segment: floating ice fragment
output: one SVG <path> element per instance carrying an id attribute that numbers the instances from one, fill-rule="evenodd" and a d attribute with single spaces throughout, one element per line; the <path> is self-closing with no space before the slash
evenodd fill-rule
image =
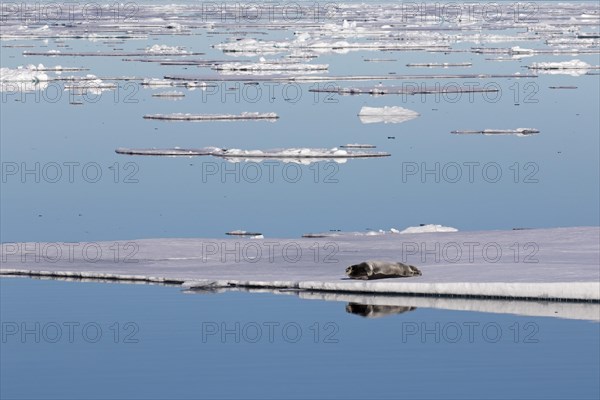
<path id="1" fill-rule="evenodd" d="M 138 149 L 118 148 L 114 151 L 119 154 L 136 155 L 171 156 L 205 156 L 209 155 L 222 158 L 228 161 L 233 162 L 252 161 L 266 159 L 279 159 L 285 162 L 289 162 L 307 164 L 331 159 L 337 162 L 344 162 L 349 158 L 362 158 L 385 157 L 390 156 L 390 153 L 380 152 L 350 151 L 342 150 L 335 148 L 330 149 L 310 148 L 293 148 L 283 149 L 261 150 L 225 149 L 214 147 L 207 147 L 198 149 L 184 149 L 180 148 L 162 149 Z"/>
<path id="2" fill-rule="evenodd" d="M 464 62 L 460 63 L 409 63 L 405 65 L 408 67 L 440 67 L 444 68 L 453 67 L 471 67 L 473 63 L 467 62 Z"/>
<path id="3" fill-rule="evenodd" d="M 376 146 L 375 145 L 367 144 L 360 144 L 357 143 L 353 144 L 349 144 L 338 146 L 341 148 L 346 148 L 353 149 L 351 148 L 361 149 L 365 149 L 376 148 Z"/>
<path id="4" fill-rule="evenodd" d="M 251 238 L 260 239 L 264 238 L 264 234 L 257 232 L 250 232 L 242 230 L 236 230 L 232 231 L 226 232 L 226 235 L 233 236 L 249 237 Z"/>
<path id="5" fill-rule="evenodd" d="M 587 63 L 577 59 L 569 61 L 557 62 L 546 62 L 532 63 L 532 65 L 527 68 L 538 71 L 539 73 L 552 74 L 566 74 L 574 76 L 578 76 L 586 74 L 591 69 L 599 69 L 599 66 L 593 66 Z"/>
<path id="6" fill-rule="evenodd" d="M 42 89 L 46 88 L 49 78 L 47 74 L 43 72 L 46 68 L 40 63 L 37 67 L 34 65 L 20 66 L 14 69 L 8 68 L 0 68 L 0 92 L 23 92 L 32 91 L 38 89 Z"/>
<path id="7" fill-rule="evenodd" d="M 305 64 L 289 62 L 282 62 L 268 61 L 261 57 L 260 63 L 250 63 L 236 62 L 219 64 L 214 66 L 213 69 L 220 71 L 323 71 L 328 69 L 328 64 Z"/>
<path id="8" fill-rule="evenodd" d="M 177 46 L 159 45 L 158 44 L 150 47 L 147 47 L 145 50 L 146 53 L 157 54 L 188 54 L 188 52 L 181 47 Z"/>
<path id="9" fill-rule="evenodd" d="M 153 97 L 166 98 L 178 98 L 185 97 L 185 93 L 178 91 L 164 91 L 166 92 L 153 93 L 152 95 Z"/>
<path id="10" fill-rule="evenodd" d="M 183 113 L 161 114 L 144 115 L 143 119 L 149 119 L 171 121 L 216 121 L 255 120 L 264 120 L 273 121 L 279 118 L 277 114 L 272 112 L 267 113 L 249 112 L 244 112 L 240 114 L 195 114 Z"/>
<path id="11" fill-rule="evenodd" d="M 14 69 L 8 68 L 0 68 L 0 82 L 34 82 L 47 81 L 49 77 L 44 73 L 39 71 L 46 71 L 46 69 L 42 63 L 37 66 L 31 64 L 26 66 L 20 66 Z"/>
<path id="12" fill-rule="evenodd" d="M 374 123 L 401 123 L 418 117 L 420 114 L 412 110 L 397 106 L 376 108 L 377 107 L 368 107 L 362 107 L 358 115 L 360 120 L 363 124 Z"/>
<path id="13" fill-rule="evenodd" d="M 417 227 L 409 227 L 398 233 L 403 234 L 425 233 L 442 232 L 456 232 L 459 230 L 452 227 L 448 227 L 440 225 L 428 224 L 423 224 Z"/>
<path id="14" fill-rule="evenodd" d="M 473 130 L 454 130 L 450 132 L 453 134 L 472 134 L 495 135 L 505 135 L 526 136 L 540 133 L 539 129 L 529 128 L 518 128 L 516 129 L 495 129 Z"/>

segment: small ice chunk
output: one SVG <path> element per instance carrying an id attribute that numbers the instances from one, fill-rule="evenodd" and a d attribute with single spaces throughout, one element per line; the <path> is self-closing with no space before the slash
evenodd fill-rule
<path id="1" fill-rule="evenodd" d="M 159 45 L 157 44 L 150 47 L 147 47 L 145 50 L 146 53 L 155 54 L 188 54 L 188 52 L 181 47 L 177 46 Z"/>
<path id="2" fill-rule="evenodd" d="M 440 225 L 428 224 L 423 224 L 416 227 L 409 227 L 398 233 L 404 234 L 423 233 L 446 232 L 456 232 L 459 230 L 452 227 L 448 227 Z"/>
<path id="3" fill-rule="evenodd" d="M 362 124 L 377 123 L 401 123 L 418 117 L 420 114 L 415 111 L 398 106 L 372 107 L 363 106 L 358 115 Z"/>

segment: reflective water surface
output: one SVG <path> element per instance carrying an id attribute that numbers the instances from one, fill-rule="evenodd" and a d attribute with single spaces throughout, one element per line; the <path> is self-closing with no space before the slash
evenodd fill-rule
<path id="1" fill-rule="evenodd" d="M 362 305 L 340 301 L 302 300 L 293 293 L 283 294 L 228 292 L 217 294 L 186 294 L 176 287 L 2 278 L 0 282 L 2 335 L 1 368 L 1 393 L 3 398 L 432 398 L 598 398 L 600 324 L 589 321 L 493 313 L 446 310 L 422 307 Z"/>

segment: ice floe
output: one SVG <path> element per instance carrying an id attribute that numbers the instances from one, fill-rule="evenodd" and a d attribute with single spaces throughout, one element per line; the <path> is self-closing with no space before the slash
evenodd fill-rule
<path id="1" fill-rule="evenodd" d="M 196 81 L 179 81 L 163 79 L 151 78 L 147 78 L 142 81 L 141 85 L 147 87 L 153 88 L 176 87 L 184 87 L 190 90 L 200 89 L 203 90 L 209 87 L 215 86 L 212 84 L 207 84 L 206 82 Z"/>
<path id="2" fill-rule="evenodd" d="M 452 67 L 471 67 L 473 63 L 467 62 L 464 62 L 460 63 L 409 63 L 405 65 L 408 67 L 426 67 L 430 68 L 435 67 L 447 68 Z"/>
<path id="3" fill-rule="evenodd" d="M 74 83 L 69 84 L 65 84 L 64 88 L 70 92 L 75 95 L 85 95 L 89 94 L 100 95 L 102 92 L 107 91 L 115 90 L 117 88 L 117 84 L 112 82 L 106 82 L 91 73 L 82 78 L 73 78 Z"/>
<path id="4" fill-rule="evenodd" d="M 494 93 L 500 90 L 496 88 L 477 88 L 470 85 L 466 86 L 459 86 L 454 84 L 441 86 L 442 85 L 430 86 L 416 85 L 411 83 L 406 85 L 396 86 L 385 86 L 381 84 L 365 87 L 344 87 L 329 85 L 323 85 L 323 87 L 311 88 L 308 90 L 311 92 L 328 93 L 335 93 L 343 95 L 362 95 L 366 94 L 374 96 L 387 95 L 405 95 L 428 94 L 444 94 L 467 93 Z M 414 79 L 433 79 L 433 76 L 419 76 Z M 461 76 L 456 76 L 453 78 L 465 78 Z M 403 79 L 403 77 L 398 77 L 398 79 Z"/>
<path id="5" fill-rule="evenodd" d="M 536 70 L 538 73 L 553 74 L 566 74 L 576 76 L 584 75 L 592 69 L 600 69 L 600 66 L 593 66 L 587 63 L 577 59 L 569 61 L 557 62 L 543 62 L 533 63 L 528 68 L 532 70 Z"/>
<path id="6" fill-rule="evenodd" d="M 225 121 L 258 120 L 276 121 L 279 117 L 276 113 L 271 112 L 267 113 L 249 112 L 243 112 L 240 114 L 194 114 L 184 113 L 162 114 L 151 114 L 142 116 L 144 119 L 148 119 L 170 121 Z"/>
<path id="7" fill-rule="evenodd" d="M 366 158 L 387 157 L 391 154 L 384 152 L 353 151 L 336 148 L 327 149 L 317 148 L 292 148 L 282 149 L 260 150 L 226 149 L 215 147 L 204 147 L 206 148 L 192 149 L 175 148 L 167 149 L 140 149 L 118 148 L 114 151 L 119 154 L 132 155 L 159 156 L 212 156 L 219 157 L 231 162 L 238 162 L 251 161 L 256 162 L 266 159 L 276 159 L 285 162 L 305 164 L 327 160 L 332 160 L 342 163 L 351 158 Z"/>
<path id="8" fill-rule="evenodd" d="M 49 71 L 42 63 L 37 66 L 31 64 L 24 66 L 20 66 L 16 68 L 0 68 L 0 82 L 37 82 L 44 81 L 48 80 L 48 75 L 43 71 Z"/>
<path id="9" fill-rule="evenodd" d="M 215 148 L 211 147 L 195 149 L 187 149 L 176 147 L 169 149 L 140 149 L 118 148 L 114 151 L 118 154 L 131 155 L 156 156 L 208 156 L 214 154 Z"/>
<path id="10" fill-rule="evenodd" d="M 341 148 L 346 148 L 353 149 L 351 148 L 365 149 L 376 148 L 376 146 L 374 145 L 368 144 L 350 143 L 351 144 L 347 144 L 339 146 Z"/>
<path id="11" fill-rule="evenodd" d="M 540 133 L 539 129 L 531 128 L 519 128 L 515 129 L 495 129 L 473 130 L 454 130 L 450 132 L 453 134 L 460 134 L 467 135 L 472 134 L 495 135 L 504 135 L 527 136 L 534 135 Z"/>
<path id="12" fill-rule="evenodd" d="M 305 64 L 292 62 L 270 61 L 262 60 L 258 63 L 250 63 L 236 62 L 217 64 L 212 68 L 218 71 L 246 71 L 250 72 L 259 71 L 263 72 L 266 71 L 272 72 L 289 71 L 325 71 L 329 68 L 329 64 Z"/>
<path id="13" fill-rule="evenodd" d="M 411 120 L 418 117 L 420 114 L 412 110 L 397 106 L 369 107 L 363 106 L 358 115 L 362 124 L 377 123 L 400 123 Z"/>
<path id="14" fill-rule="evenodd" d="M 108 259 L 94 263 L 85 262 L 81 253 L 59 260 L 34 259 L 23 261 L 17 249 L 25 243 L 3 243 L 0 273 L 70 278 L 116 279 L 185 284 L 188 288 L 208 286 L 226 288 L 242 287 L 295 289 L 308 294 L 312 292 L 373 295 L 410 294 L 432 296 L 462 296 L 488 298 L 556 300 L 600 301 L 600 258 L 600 230 L 597 226 L 567 228 L 469 232 L 378 235 L 372 237 L 351 236 L 317 239 L 271 239 L 267 241 L 241 238 L 221 239 L 151 239 L 137 240 L 136 263 Z M 423 276 L 377 281 L 354 281 L 345 278 L 345 268 L 367 259 L 376 259 L 414 264 L 423 272 Z M 236 248 L 236 242 L 241 249 L 245 246 L 260 247 L 264 252 L 261 258 L 249 260 L 224 253 L 225 249 Z M 314 246 L 323 247 L 334 244 L 335 253 L 330 263 L 314 257 Z M 302 253 L 302 261 L 293 263 L 281 248 L 293 246 Z M 447 246 L 460 247 L 463 252 L 457 262 L 454 252 L 450 260 L 442 251 Z M 115 241 L 95 242 L 93 247 L 100 247 L 103 254 L 110 254 Z M 527 243 L 534 245 L 535 252 L 514 253 L 515 242 L 522 248 Z M 485 245 L 492 245 L 503 252 L 499 258 L 483 251 Z M 437 254 L 431 254 L 431 249 L 441 249 Z M 79 243 L 75 248 L 82 248 L 86 243 Z"/>
<path id="15" fill-rule="evenodd" d="M 145 49 L 145 53 L 165 55 L 166 54 L 174 55 L 181 54 L 188 54 L 188 51 L 181 47 L 177 46 L 160 45 L 156 44 Z"/>
<path id="16" fill-rule="evenodd" d="M 235 236 L 252 238 L 257 239 L 263 239 L 264 237 L 265 236 L 261 233 L 257 232 L 250 232 L 242 230 L 235 230 L 227 232 L 226 231 L 226 235 L 231 236 Z"/>
<path id="17" fill-rule="evenodd" d="M 351 158 L 367 158 L 386 157 L 391 155 L 389 153 L 379 152 L 354 151 L 335 148 L 327 149 L 317 148 L 290 148 L 286 149 L 260 150 L 225 149 L 212 155 L 221 157 L 231 162 L 238 162 L 251 161 L 263 159 L 275 159 L 293 163 L 306 164 L 327 160 L 331 160 L 342 163 Z"/>
<path id="18" fill-rule="evenodd" d="M 304 238 L 349 237 L 372 236 L 380 236 L 394 234 L 404 234 L 425 233 L 458 232 L 458 229 L 452 227 L 448 227 L 440 225 L 428 224 L 422 224 L 415 227 L 409 227 L 401 231 L 395 228 L 387 230 L 380 229 L 376 230 L 369 230 L 362 232 L 347 232 L 336 230 L 328 232 L 316 233 L 309 233 L 301 235 Z"/>
<path id="19" fill-rule="evenodd" d="M 186 96 L 185 95 L 184 93 L 179 91 L 165 91 L 163 92 L 154 93 L 153 92 L 152 97 L 164 98 L 171 99 L 178 99 Z"/>
<path id="20" fill-rule="evenodd" d="M 433 224 L 421 224 L 421 225 L 407 228 L 399 232 L 401 234 L 427 233 L 438 232 L 458 232 L 458 229 L 451 227 Z"/>
<path id="21" fill-rule="evenodd" d="M 33 65 L 20 66 L 16 68 L 0 68 L 0 92 L 26 92 L 43 89 L 47 87 L 47 83 L 50 79 L 46 73 L 47 69 L 41 63 L 37 66 Z"/>

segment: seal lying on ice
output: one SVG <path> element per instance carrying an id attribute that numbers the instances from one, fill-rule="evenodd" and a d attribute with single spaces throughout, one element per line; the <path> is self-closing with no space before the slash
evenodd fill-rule
<path id="1" fill-rule="evenodd" d="M 364 279 L 362 280 L 389 278 L 406 277 L 418 276 L 422 275 L 421 271 L 416 267 L 399 262 L 377 261 L 366 261 L 359 264 L 353 265 L 346 269 L 346 274 L 353 279 Z"/>

